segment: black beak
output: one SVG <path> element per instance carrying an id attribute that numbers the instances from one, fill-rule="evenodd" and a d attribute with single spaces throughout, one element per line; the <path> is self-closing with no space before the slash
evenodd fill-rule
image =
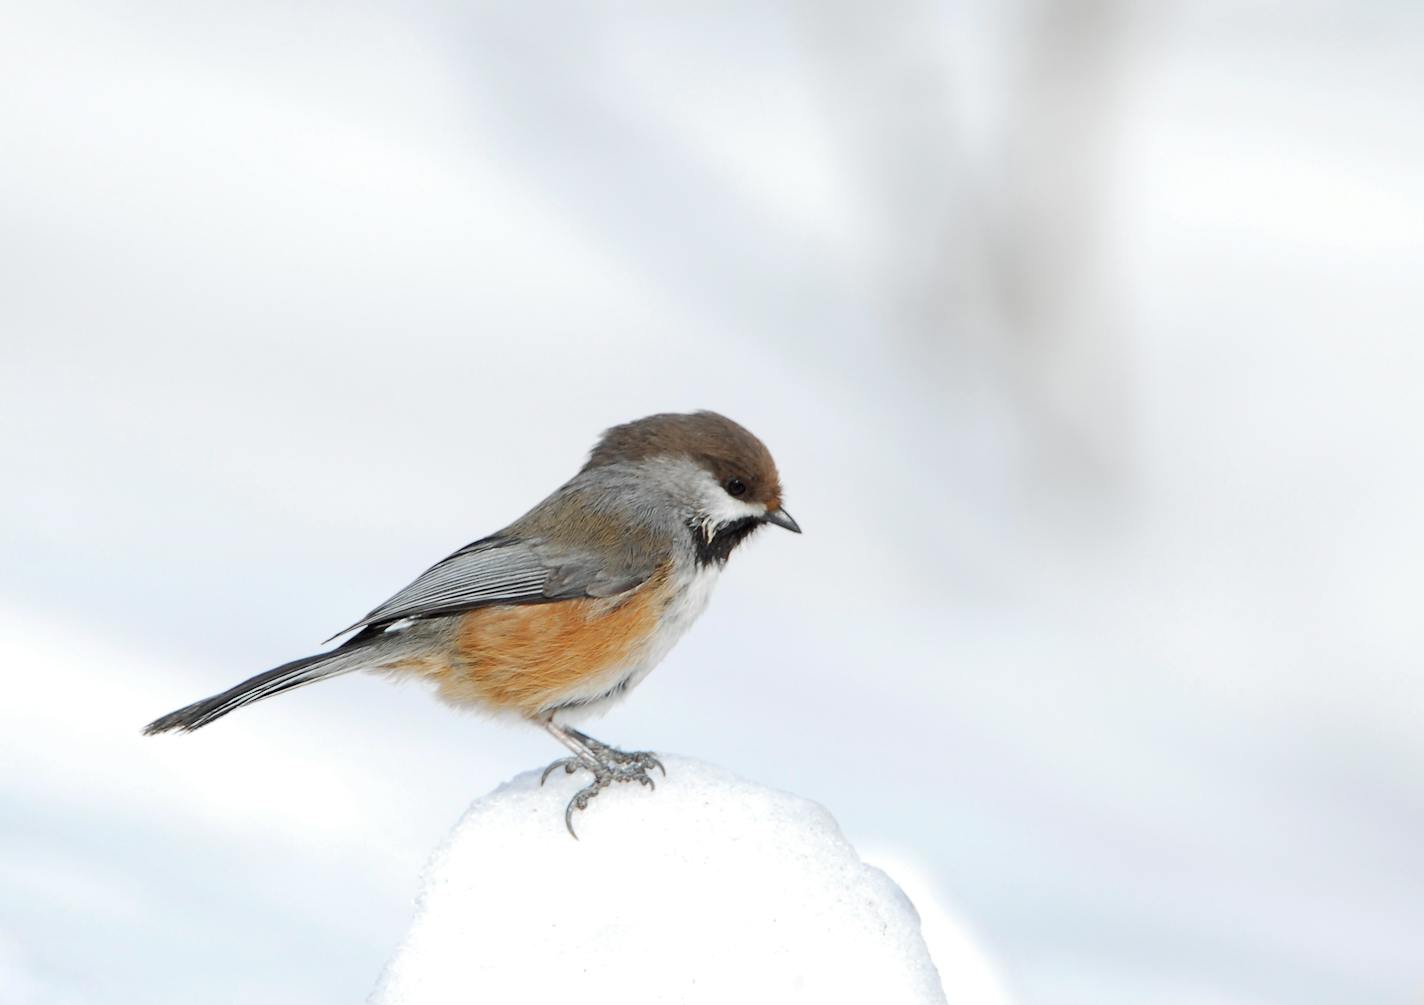
<path id="1" fill-rule="evenodd" d="M 801 529 L 795 520 L 784 509 L 778 508 L 767 511 L 762 518 L 763 522 L 770 523 L 794 533 L 801 534 Z"/>

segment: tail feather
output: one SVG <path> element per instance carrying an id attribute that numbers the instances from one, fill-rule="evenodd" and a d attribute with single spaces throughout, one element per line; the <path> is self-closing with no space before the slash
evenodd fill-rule
<path id="1" fill-rule="evenodd" d="M 358 669 L 369 664 L 371 655 L 362 633 L 334 651 L 294 660 L 255 676 L 219 694 L 200 700 L 161 717 L 146 726 L 143 731 L 146 736 L 176 730 L 192 732 L 244 706 L 277 694 Z"/>

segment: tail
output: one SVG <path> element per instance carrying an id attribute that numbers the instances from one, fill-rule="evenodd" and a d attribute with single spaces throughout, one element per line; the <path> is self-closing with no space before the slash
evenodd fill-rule
<path id="1" fill-rule="evenodd" d="M 367 629 L 333 651 L 295 660 L 255 676 L 217 695 L 201 700 L 163 716 L 149 724 L 142 730 L 146 736 L 176 730 L 188 732 L 201 728 L 237 709 L 268 697 L 370 665 L 373 654 L 370 642 L 383 633 Z"/>

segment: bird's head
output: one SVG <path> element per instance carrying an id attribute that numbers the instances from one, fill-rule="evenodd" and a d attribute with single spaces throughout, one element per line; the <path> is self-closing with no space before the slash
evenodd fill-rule
<path id="1" fill-rule="evenodd" d="M 730 419 L 708 410 L 686 414 L 661 413 L 608 429 L 590 455 L 584 471 L 606 468 L 637 471 L 638 479 L 655 488 L 658 498 L 671 500 L 692 535 L 700 563 L 724 563 L 736 545 L 765 523 L 801 533 L 796 521 L 782 508 L 780 478 L 771 454 L 758 438 Z"/>

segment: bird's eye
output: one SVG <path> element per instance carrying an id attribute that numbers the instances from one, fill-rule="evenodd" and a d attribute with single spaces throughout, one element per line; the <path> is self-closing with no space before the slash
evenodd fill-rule
<path id="1" fill-rule="evenodd" d="M 725 483 L 725 489 L 732 497 L 739 497 L 745 494 L 747 487 L 743 480 L 736 478 L 732 478 Z"/>

